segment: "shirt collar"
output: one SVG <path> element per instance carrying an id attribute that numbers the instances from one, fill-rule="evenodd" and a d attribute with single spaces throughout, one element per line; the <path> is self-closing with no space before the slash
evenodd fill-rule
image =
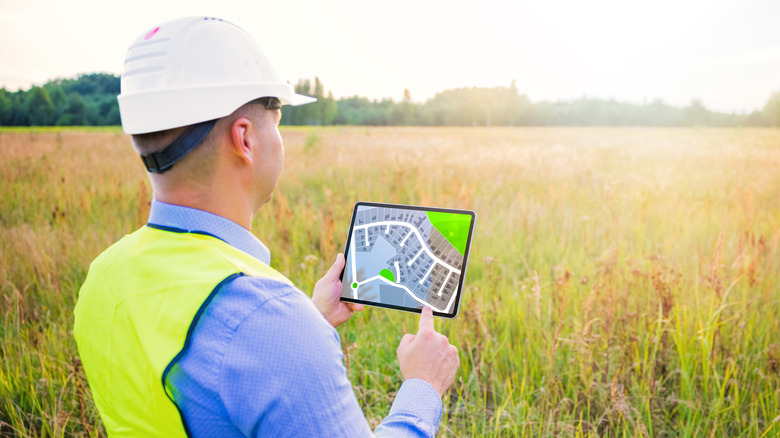
<path id="1" fill-rule="evenodd" d="M 265 264 L 270 265 L 270 251 L 257 237 L 240 225 L 224 217 L 198 209 L 152 200 L 148 224 L 181 229 L 188 232 L 197 231 L 214 235 L 234 247 L 256 258 Z"/>

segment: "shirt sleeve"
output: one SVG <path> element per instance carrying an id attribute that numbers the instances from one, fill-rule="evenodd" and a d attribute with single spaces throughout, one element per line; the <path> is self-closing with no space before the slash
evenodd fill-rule
<path id="1" fill-rule="evenodd" d="M 374 431 L 376 437 L 397 437 L 401 438 L 408 437 L 434 437 L 437 432 L 442 413 L 442 405 L 441 398 L 431 385 L 420 379 L 409 379 L 403 383 L 396 397 L 388 415 Z"/>
<path id="2" fill-rule="evenodd" d="M 278 290 L 238 323 L 224 354 L 217 378 L 217 392 L 233 424 L 246 436 L 339 436 L 362 437 L 372 435 L 346 374 L 338 333 L 324 318 L 304 293 L 287 285 L 277 286 Z M 429 384 L 420 380 L 409 380 L 402 385 L 388 415 L 376 431 L 378 437 L 430 437 L 435 435 L 441 415 L 441 399 Z M 232 287 L 269 287 L 269 281 L 246 277 L 235 280 Z"/>

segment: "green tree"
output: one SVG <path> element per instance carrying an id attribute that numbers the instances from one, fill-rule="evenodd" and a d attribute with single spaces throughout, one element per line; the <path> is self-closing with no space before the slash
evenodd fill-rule
<path id="1" fill-rule="evenodd" d="M 339 99 L 336 103 L 337 107 L 337 112 L 334 121 L 335 124 L 344 125 L 366 125 L 365 119 L 369 112 L 372 111 L 372 104 L 367 98 L 355 96 L 353 97 Z"/>
<path id="2" fill-rule="evenodd" d="M 762 111 L 769 125 L 775 127 L 780 127 L 780 92 L 774 92 L 771 96 L 764 107 L 763 111 Z"/>
<path id="3" fill-rule="evenodd" d="M 396 107 L 393 116 L 393 125 L 410 125 L 415 124 L 416 114 L 416 109 L 415 105 L 412 101 L 411 94 L 408 89 L 404 89 L 402 100 Z"/>
<path id="4" fill-rule="evenodd" d="M 82 97 L 77 93 L 71 93 L 68 97 L 68 102 L 66 110 L 62 116 L 57 121 L 57 125 L 64 126 L 79 126 L 87 124 L 86 105 Z"/>
<path id="5" fill-rule="evenodd" d="M 99 103 L 94 99 L 84 99 L 86 110 L 86 125 L 95 126 L 100 125 L 100 114 Z"/>
<path id="6" fill-rule="evenodd" d="M 322 105 L 322 125 L 331 125 L 335 119 L 338 109 L 336 102 L 331 91 L 329 91 L 327 97 L 323 98 Z"/>
<path id="7" fill-rule="evenodd" d="M 53 125 L 55 121 L 54 118 L 56 114 L 54 106 L 48 93 L 44 88 L 37 86 L 33 86 L 27 94 L 27 98 L 25 104 L 25 108 L 28 115 L 30 125 L 37 126 L 42 126 Z"/>
<path id="8" fill-rule="evenodd" d="M 25 103 L 27 99 L 27 92 L 19 90 L 12 94 L 12 120 L 11 125 L 16 126 L 24 126 L 29 125 L 29 120 L 28 113 L 25 106 Z"/>
<path id="9" fill-rule="evenodd" d="M 689 106 L 685 110 L 685 124 L 689 126 L 705 126 L 709 125 L 710 118 L 711 114 L 709 110 L 705 108 L 701 100 L 702 99 L 694 98 Z"/>
<path id="10" fill-rule="evenodd" d="M 98 106 L 98 124 L 106 126 L 109 125 L 116 125 L 121 123 L 118 117 L 118 104 L 115 96 L 107 94 L 101 94 L 98 99 L 96 99 Z"/>
<path id="11" fill-rule="evenodd" d="M 44 88 L 51 98 L 54 109 L 53 121 L 55 122 L 67 111 L 68 99 L 61 85 L 56 82 L 49 82 L 42 87 Z"/>
<path id="12" fill-rule="evenodd" d="M 13 98 L 11 93 L 4 88 L 0 88 L 0 126 L 10 126 L 13 119 Z"/>

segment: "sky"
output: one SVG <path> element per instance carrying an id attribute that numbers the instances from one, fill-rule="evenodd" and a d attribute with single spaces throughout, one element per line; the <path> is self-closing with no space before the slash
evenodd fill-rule
<path id="1" fill-rule="evenodd" d="M 183 16 L 214 16 L 233 22 L 252 35 L 283 78 L 292 82 L 317 76 L 336 98 L 357 95 L 372 99 L 389 98 L 399 101 L 407 88 L 415 102 L 423 102 L 443 90 L 452 88 L 509 86 L 512 82 L 533 101 L 578 99 L 584 96 L 638 103 L 659 99 L 676 106 L 685 106 L 697 97 L 710 109 L 725 112 L 748 112 L 762 108 L 772 93 L 780 90 L 780 1 L 662 0 L 647 1 L 617 0 L 455 1 L 397 0 L 392 2 L 289 0 L 220 1 L 112 0 L 0 0 L 0 86 L 9 90 L 26 89 L 55 78 L 70 78 L 82 73 L 103 72 L 121 74 L 126 49 L 137 36 L 160 23 Z"/>

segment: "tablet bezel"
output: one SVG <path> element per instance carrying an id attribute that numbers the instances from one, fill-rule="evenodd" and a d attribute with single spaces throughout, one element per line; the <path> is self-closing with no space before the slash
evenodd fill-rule
<path id="1" fill-rule="evenodd" d="M 469 210 L 455 209 L 436 207 L 370 202 L 359 201 L 354 205 L 351 219 L 344 253 L 345 259 L 344 267 L 339 278 L 343 282 L 344 274 L 348 265 L 349 250 L 356 219 L 357 212 L 359 207 L 368 207 L 391 208 L 461 214 L 470 215 L 471 219 L 464 255 L 463 265 L 452 312 L 448 313 L 441 312 L 434 310 L 433 315 L 451 319 L 458 315 L 468 264 L 474 228 L 476 220 L 476 212 Z M 340 300 L 346 302 L 355 303 L 416 313 L 421 313 L 422 308 L 412 308 L 389 304 L 381 303 L 341 296 L 343 290 L 343 283 L 340 293 Z"/>

